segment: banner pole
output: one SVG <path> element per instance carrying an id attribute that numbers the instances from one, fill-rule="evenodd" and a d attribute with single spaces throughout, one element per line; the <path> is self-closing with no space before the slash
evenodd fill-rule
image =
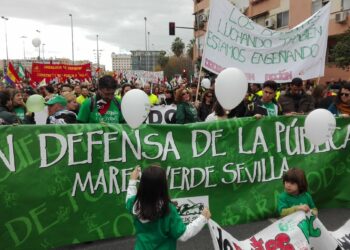
<path id="1" fill-rule="evenodd" d="M 198 100 L 199 90 L 201 80 L 200 82 L 201 77 L 202 67 L 202 66 L 201 64 L 200 69 L 198 77 L 198 80 L 196 94 L 195 102 L 199 101 Z"/>

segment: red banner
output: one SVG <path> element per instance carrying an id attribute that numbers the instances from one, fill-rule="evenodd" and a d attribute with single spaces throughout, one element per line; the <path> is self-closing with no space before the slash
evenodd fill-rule
<path id="1" fill-rule="evenodd" d="M 56 79 L 61 82 L 65 81 L 68 78 L 72 78 L 82 80 L 91 79 L 91 65 L 89 64 L 76 65 L 60 64 L 48 64 L 32 63 L 32 70 L 31 81 L 39 83 L 44 79 L 47 83 L 54 79 Z"/>

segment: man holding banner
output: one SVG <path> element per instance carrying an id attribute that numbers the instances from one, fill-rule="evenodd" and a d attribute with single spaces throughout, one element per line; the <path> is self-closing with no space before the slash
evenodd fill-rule
<path id="1" fill-rule="evenodd" d="M 247 116 L 254 116 L 258 119 L 262 117 L 263 116 L 274 116 L 281 115 L 282 113 L 282 109 L 280 105 L 276 103 L 275 98 L 276 93 L 277 89 L 277 85 L 276 82 L 269 80 L 271 81 L 267 81 L 263 84 L 262 97 L 258 98 L 247 106 Z"/>
<path id="2" fill-rule="evenodd" d="M 313 98 L 309 95 L 307 95 L 303 89 L 303 82 L 301 78 L 294 78 L 291 83 L 290 86 L 289 90 L 285 94 L 281 96 L 279 100 L 279 104 L 281 105 L 282 109 L 284 115 L 289 115 L 306 114 L 312 111 L 315 107 Z"/>
<path id="3" fill-rule="evenodd" d="M 98 89 L 96 95 L 90 98 L 83 102 L 80 109 L 77 120 L 81 123 L 102 123 L 100 122 L 109 123 L 120 123 L 124 121 L 121 111 L 119 103 L 115 96 L 115 92 L 117 88 L 117 83 L 115 79 L 111 76 L 106 75 L 100 78 L 98 84 Z"/>

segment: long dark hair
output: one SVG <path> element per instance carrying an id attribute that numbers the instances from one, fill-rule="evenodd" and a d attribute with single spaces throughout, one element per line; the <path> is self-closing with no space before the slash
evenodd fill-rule
<path id="1" fill-rule="evenodd" d="M 139 186 L 136 197 L 136 211 L 140 219 L 152 221 L 163 217 L 169 213 L 169 206 L 170 198 L 168 193 L 168 189 L 166 176 L 166 172 L 163 168 L 153 165 L 143 170 Z"/>
<path id="2" fill-rule="evenodd" d="M 11 100 L 11 96 L 10 91 L 6 89 L 7 90 L 0 91 L 0 107 L 4 107 L 4 108 L 8 109 L 7 104 L 7 102 Z"/>

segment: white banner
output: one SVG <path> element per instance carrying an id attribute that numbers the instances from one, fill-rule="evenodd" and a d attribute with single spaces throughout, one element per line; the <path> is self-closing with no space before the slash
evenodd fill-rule
<path id="1" fill-rule="evenodd" d="M 330 11 L 330 3 L 325 6 L 309 18 L 297 26 L 290 30 L 284 31 L 271 30 L 261 26 L 242 14 L 236 6 L 226 0 L 211 0 L 210 14 L 202 60 L 202 67 L 214 73 L 218 74 L 224 69 L 230 67 L 235 67 L 241 69 L 246 75 L 249 82 L 256 83 L 262 83 L 268 80 L 273 80 L 277 82 L 289 82 L 295 77 L 299 77 L 305 80 L 318 77 L 324 75 L 325 61 L 328 33 L 328 26 Z"/>
<path id="2" fill-rule="evenodd" d="M 151 107 L 150 112 L 146 120 L 146 123 L 149 124 L 149 123 L 154 124 L 165 124 L 174 123 L 172 122 L 176 115 L 177 106 L 175 104 L 173 105 L 158 105 Z"/>
<path id="3" fill-rule="evenodd" d="M 342 249 L 350 249 L 350 220 L 348 220 L 342 227 L 337 230 L 333 232 L 330 233 L 337 239 L 338 243 Z"/>
<path id="4" fill-rule="evenodd" d="M 285 217 L 275 222 L 260 232 L 246 240 L 240 241 L 232 236 L 211 219 L 209 222 L 209 228 L 215 250 L 232 249 L 232 250 L 257 249 L 263 250 L 268 249 L 280 249 L 297 250 L 301 249 L 334 250 L 339 246 L 337 240 L 344 237 L 346 230 L 349 234 L 349 227 L 343 227 L 342 232 L 342 236 L 339 232 L 337 239 L 325 228 L 319 219 L 312 215 L 300 211 Z"/>
<path id="5" fill-rule="evenodd" d="M 152 71 L 134 70 L 123 70 L 125 71 L 120 71 L 119 74 L 122 73 L 125 78 L 129 80 L 133 78 L 136 79 L 138 79 L 144 81 L 144 82 L 142 85 L 147 82 L 156 83 L 158 83 L 163 80 L 164 76 L 164 75 L 163 71 Z"/>

